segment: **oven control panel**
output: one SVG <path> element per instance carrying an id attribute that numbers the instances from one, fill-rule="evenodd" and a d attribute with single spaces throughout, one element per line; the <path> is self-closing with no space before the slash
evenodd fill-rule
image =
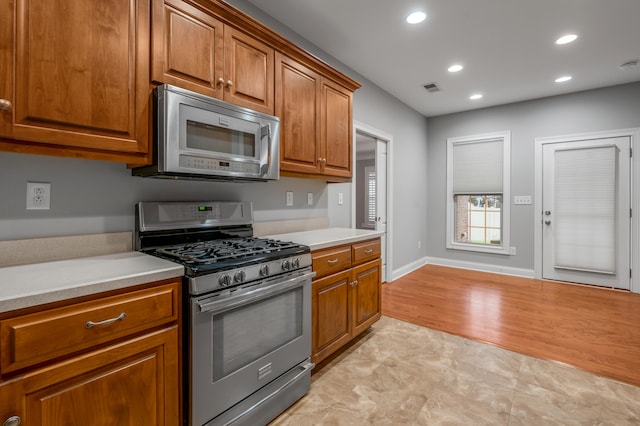
<path id="1" fill-rule="evenodd" d="M 305 253 L 288 257 L 229 270 L 222 271 L 196 277 L 189 277 L 189 291 L 191 295 L 198 295 L 255 281 L 268 278 L 299 269 L 310 267 L 312 264 L 311 253 Z"/>

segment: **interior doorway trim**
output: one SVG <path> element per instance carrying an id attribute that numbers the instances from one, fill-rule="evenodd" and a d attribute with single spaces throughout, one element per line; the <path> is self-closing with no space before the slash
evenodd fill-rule
<path id="1" fill-rule="evenodd" d="M 356 170 L 356 133 L 365 134 L 386 143 L 387 147 L 387 193 L 386 203 L 387 217 L 386 236 L 387 240 L 386 249 L 386 280 L 390 281 L 393 274 L 393 175 L 393 136 L 381 130 L 363 123 L 353 120 L 353 127 L 352 160 L 352 170 Z M 356 183 L 354 178 L 351 182 L 351 227 L 356 227 Z"/>
<path id="2" fill-rule="evenodd" d="M 543 152 L 543 145 L 551 143 L 557 143 L 577 141 L 588 139 L 599 139 L 621 137 L 630 137 L 632 153 L 631 163 L 630 202 L 633 214 L 631 220 L 631 242 L 630 253 L 631 259 L 630 264 L 632 271 L 630 287 L 631 292 L 640 293 L 640 195 L 635 193 L 640 189 L 640 128 L 623 129 L 546 137 L 535 138 L 535 170 L 534 180 L 535 184 L 534 201 L 534 278 L 542 279 L 543 271 L 542 212 L 542 188 L 543 166 L 542 158 Z"/>

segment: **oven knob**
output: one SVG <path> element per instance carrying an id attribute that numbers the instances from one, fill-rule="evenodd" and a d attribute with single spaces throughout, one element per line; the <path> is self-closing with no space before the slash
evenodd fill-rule
<path id="1" fill-rule="evenodd" d="M 220 285 L 225 287 L 231 284 L 231 277 L 227 274 L 223 274 L 223 275 L 219 277 L 219 283 Z"/>
<path id="2" fill-rule="evenodd" d="M 300 268 L 300 259 L 298 258 L 294 258 L 292 261 L 292 267 L 296 269 L 299 268 Z"/>
<path id="3" fill-rule="evenodd" d="M 286 271 L 291 269 L 291 264 L 290 260 L 287 259 L 282 262 L 282 269 Z"/>
<path id="4" fill-rule="evenodd" d="M 265 264 L 261 266 L 259 272 L 261 276 L 268 276 L 269 274 L 269 265 L 267 264 Z"/>
<path id="5" fill-rule="evenodd" d="M 238 271 L 234 276 L 234 281 L 238 283 L 239 283 L 243 282 L 246 278 L 246 274 L 245 271 Z"/>

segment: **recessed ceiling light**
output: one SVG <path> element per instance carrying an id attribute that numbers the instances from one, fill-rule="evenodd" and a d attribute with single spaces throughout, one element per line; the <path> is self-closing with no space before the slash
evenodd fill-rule
<path id="1" fill-rule="evenodd" d="M 572 79 L 572 77 L 570 76 L 563 76 L 558 78 L 554 81 L 557 83 L 560 83 L 568 81 Z"/>
<path id="2" fill-rule="evenodd" d="M 425 20 L 426 18 L 426 13 L 425 13 L 421 11 L 416 11 L 412 13 L 406 18 L 407 22 L 411 24 L 416 24 L 421 22 Z"/>
<path id="3" fill-rule="evenodd" d="M 448 71 L 453 73 L 461 71 L 463 68 L 463 66 L 458 64 L 454 64 L 448 68 Z"/>
<path id="4" fill-rule="evenodd" d="M 469 99 L 473 100 L 477 100 L 482 98 L 484 96 L 481 94 L 474 94 L 470 96 Z"/>
<path id="5" fill-rule="evenodd" d="M 559 45 L 570 43 L 576 40 L 577 39 L 577 35 L 573 34 L 569 34 L 564 36 L 563 36 L 558 39 L 557 39 L 555 43 Z"/>

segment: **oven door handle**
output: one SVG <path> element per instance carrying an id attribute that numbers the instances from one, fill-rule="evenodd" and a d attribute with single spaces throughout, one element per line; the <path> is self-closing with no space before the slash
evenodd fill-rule
<path id="1" fill-rule="evenodd" d="M 301 275 L 292 277 L 284 281 L 281 281 L 271 285 L 261 287 L 245 292 L 239 291 L 228 296 L 220 296 L 196 302 L 201 312 L 207 312 L 215 314 L 233 309 L 253 302 L 288 290 L 300 286 L 301 282 L 312 279 L 317 274 L 314 272 L 308 272 Z"/>

